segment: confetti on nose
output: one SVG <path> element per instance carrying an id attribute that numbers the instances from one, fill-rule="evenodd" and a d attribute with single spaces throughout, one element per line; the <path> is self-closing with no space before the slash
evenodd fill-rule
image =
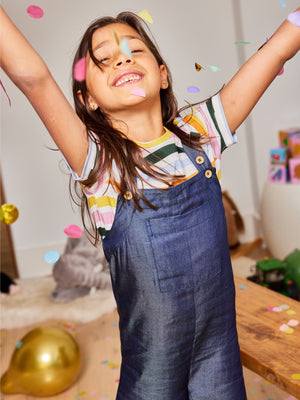
<path id="1" fill-rule="evenodd" d="M 131 94 L 133 94 L 137 96 L 144 97 L 146 97 L 146 93 L 145 93 L 144 89 L 136 87 L 132 89 Z"/>
<path id="2" fill-rule="evenodd" d="M 124 54 L 130 58 L 132 58 L 132 54 L 128 44 L 128 42 L 126 38 L 124 38 L 121 43 L 120 46 L 120 48 L 123 54 Z"/>
<path id="3" fill-rule="evenodd" d="M 39 7 L 34 5 L 30 5 L 27 9 L 27 12 L 30 17 L 37 19 L 39 19 L 43 17 L 44 13 L 43 9 L 42 9 Z"/>
<path id="4" fill-rule="evenodd" d="M 9 97 L 7 92 L 0 78 L 0 84 L 6 95 L 8 99 L 9 103 L 10 107 L 11 106 L 11 102 L 10 97 Z"/>
<path id="5" fill-rule="evenodd" d="M 194 86 L 189 86 L 188 88 L 187 86 L 187 91 L 191 93 L 201 92 L 200 91 L 200 89 L 198 87 Z"/>
<path id="6" fill-rule="evenodd" d="M 64 233 L 71 238 L 78 238 L 82 236 L 82 231 L 80 227 L 76 225 L 72 224 L 71 225 L 67 225 L 64 230 Z"/>
<path id="7" fill-rule="evenodd" d="M 85 80 L 86 76 L 86 59 L 87 58 L 83 57 L 76 62 L 73 73 L 74 74 L 74 78 L 76 81 L 81 82 Z"/>
<path id="8" fill-rule="evenodd" d="M 56 262 L 59 258 L 60 257 L 58 252 L 56 251 L 50 251 L 46 253 L 44 258 L 46 262 L 51 264 Z"/>
<path id="9" fill-rule="evenodd" d="M 200 71 L 203 67 L 196 62 L 195 63 L 195 67 L 196 71 Z"/>
<path id="10" fill-rule="evenodd" d="M 138 13 L 138 16 L 145 20 L 146 21 L 152 24 L 153 22 L 153 20 L 149 12 L 146 9 L 142 10 L 142 11 Z"/>
<path id="11" fill-rule="evenodd" d="M 300 27 L 300 11 L 296 11 L 294 12 L 289 14 L 287 18 L 288 21 L 297 26 Z"/>

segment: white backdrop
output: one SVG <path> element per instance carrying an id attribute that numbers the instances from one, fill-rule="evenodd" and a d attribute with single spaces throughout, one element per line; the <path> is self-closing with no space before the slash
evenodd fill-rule
<path id="1" fill-rule="evenodd" d="M 287 7 L 283 7 L 279 0 L 209 0 L 162 1 L 154 0 L 114 0 L 110 1 L 92 0 L 36 0 L 34 4 L 44 9 L 44 18 L 34 19 L 28 16 L 26 10 L 31 3 L 24 0 L 2 0 L 2 5 L 12 19 L 44 59 L 64 92 L 71 102 L 71 63 L 78 43 L 88 24 L 99 16 L 114 15 L 123 10 L 138 12 L 147 8 L 153 19 L 153 23 L 149 25 L 172 72 L 175 91 L 181 106 L 186 100 L 192 102 L 205 98 L 214 93 L 229 80 L 238 68 L 274 31 L 284 18 L 298 6 L 298 0 L 286 0 Z M 25 274 L 24 260 L 20 256 L 22 249 L 37 248 L 66 242 L 66 237 L 62 229 L 68 224 L 74 223 L 81 224 L 78 212 L 72 210 L 68 192 L 68 176 L 59 170 L 60 154 L 46 149 L 54 146 L 44 127 L 26 99 L 1 71 L 1 79 L 12 101 L 10 108 L 5 94 L 1 90 L 1 165 L 6 201 L 17 206 L 20 213 L 19 219 L 11 226 L 21 276 Z M 285 66 L 285 73 L 275 81 L 246 122 L 238 129 L 239 143 L 224 154 L 222 172 L 223 188 L 229 191 L 244 216 L 251 216 L 258 213 L 261 192 L 267 176 L 269 149 L 277 146 L 277 130 L 292 126 L 300 126 L 300 53 Z M 200 93 L 187 93 L 187 87 L 193 85 L 199 87 Z M 195 60 L 204 67 L 199 73 L 194 68 Z M 237 46 L 234 41 L 250 41 L 249 45 Z M 208 65 L 218 66 L 221 71 L 213 72 Z"/>

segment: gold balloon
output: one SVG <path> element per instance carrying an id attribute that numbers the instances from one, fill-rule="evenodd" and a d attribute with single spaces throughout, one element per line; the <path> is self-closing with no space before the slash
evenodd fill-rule
<path id="1" fill-rule="evenodd" d="M 56 395 L 67 389 L 74 381 L 79 373 L 81 361 L 81 356 L 79 347 L 73 336 L 63 329 L 56 327 L 41 327 L 33 330 L 24 336 L 18 344 L 12 356 L 9 368 L 1 378 L 1 391 L 6 394 L 21 393 L 40 397 Z"/>
<path id="2" fill-rule="evenodd" d="M 19 215 L 19 213 L 17 207 L 11 204 L 3 204 L 0 209 L 0 220 L 6 224 L 10 224 L 16 221 Z"/>

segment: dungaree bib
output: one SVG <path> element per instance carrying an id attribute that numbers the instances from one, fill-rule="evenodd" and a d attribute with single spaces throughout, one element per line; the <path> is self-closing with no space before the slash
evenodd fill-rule
<path id="1" fill-rule="evenodd" d="M 235 292 L 227 239 L 227 231 L 220 186 L 213 167 L 205 154 L 184 146 L 184 150 L 200 172 L 189 180 L 168 189 L 145 189 L 146 198 L 158 209 L 154 210 L 142 202 L 142 212 L 135 209 L 131 200 L 123 202 L 119 195 L 115 219 L 111 230 L 103 240 L 104 252 L 110 264 L 113 288 L 118 308 L 122 358 L 121 372 L 117 400 L 246 400 L 235 321 Z"/>

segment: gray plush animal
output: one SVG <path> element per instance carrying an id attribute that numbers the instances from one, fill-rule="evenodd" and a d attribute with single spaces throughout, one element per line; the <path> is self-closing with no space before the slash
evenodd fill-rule
<path id="1" fill-rule="evenodd" d="M 102 246 L 94 247 L 89 241 L 85 233 L 80 238 L 76 239 L 72 238 L 68 238 L 64 253 L 54 265 L 53 270 L 53 276 L 57 284 L 56 288 L 51 294 L 51 300 L 54 302 L 66 303 L 71 301 L 78 297 L 89 294 L 92 288 L 99 289 L 111 289 L 111 281 L 109 267 L 103 252 Z"/>

